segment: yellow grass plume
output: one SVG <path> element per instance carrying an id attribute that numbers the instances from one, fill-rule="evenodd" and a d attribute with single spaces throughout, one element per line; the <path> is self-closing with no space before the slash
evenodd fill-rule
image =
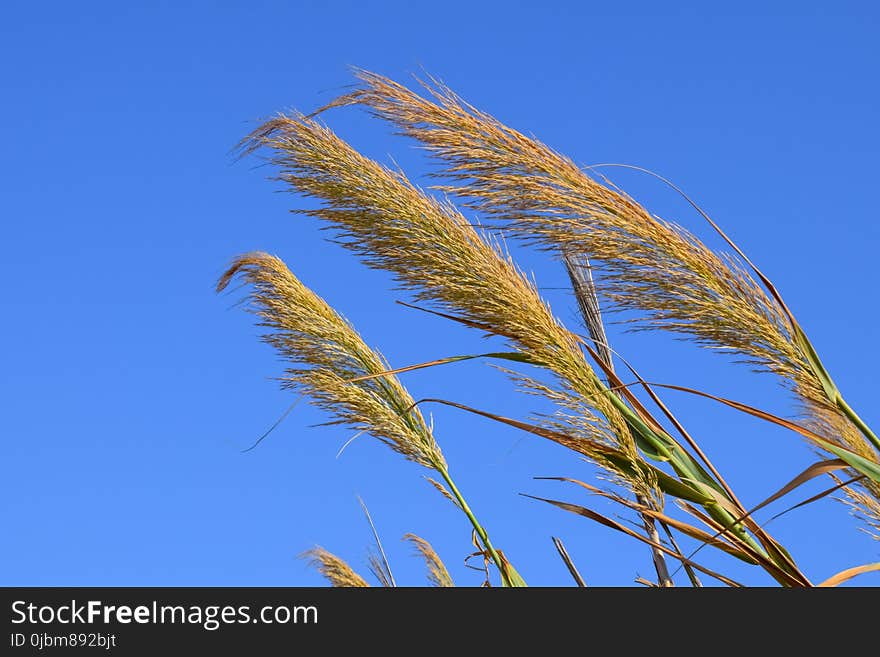
<path id="1" fill-rule="evenodd" d="M 373 435 L 409 459 L 429 468 L 445 468 L 445 459 L 412 398 L 394 375 L 374 376 L 390 369 L 382 355 L 367 346 L 354 328 L 322 299 L 299 281 L 279 258 L 263 253 L 250 253 L 237 258 L 218 282 L 218 290 L 224 290 L 235 276 L 240 276 L 250 287 L 250 309 L 259 317 L 261 326 L 270 330 L 262 339 L 277 349 L 288 363 L 284 384 L 308 396 L 311 402 L 329 413 L 336 421 Z"/>
<path id="2" fill-rule="evenodd" d="M 369 587 L 368 583 L 349 566 L 345 561 L 321 547 L 317 547 L 302 555 L 308 558 L 310 562 L 333 587 Z"/>
<path id="3" fill-rule="evenodd" d="M 487 552 L 497 565 L 505 585 L 525 585 L 521 578 L 493 547 L 486 532 L 454 484 L 441 451 L 415 402 L 396 377 L 388 373 L 391 368 L 381 354 L 367 346 L 354 328 L 322 299 L 299 281 L 279 258 L 263 253 L 250 253 L 237 258 L 218 282 L 217 291 L 223 291 L 237 275 L 250 287 L 250 310 L 260 318 L 260 325 L 269 330 L 262 339 L 277 349 L 288 363 L 284 384 L 306 395 L 312 403 L 332 416 L 335 423 L 345 424 L 377 438 L 408 459 L 438 472 L 454 496 L 457 505 L 469 519 Z M 371 567 L 381 582 L 393 585 L 393 577 L 376 558 L 371 558 Z"/>
<path id="4" fill-rule="evenodd" d="M 472 107 L 440 83 L 425 85 L 432 95 L 427 99 L 388 79 L 369 72 L 358 73 L 364 87 L 340 99 L 333 104 L 359 103 L 396 125 L 448 164 L 443 172 L 457 184 L 443 188 L 467 198 L 473 207 L 502 222 L 505 230 L 555 251 L 561 247 L 588 257 L 604 275 L 599 289 L 616 307 L 643 311 L 645 324 L 687 334 L 699 342 L 737 354 L 790 380 L 808 403 L 828 407 L 830 401 L 793 336 L 785 313 L 739 264 L 718 255 L 680 227 L 656 217 L 624 193 L 590 177 L 570 159 Z M 851 432 L 847 429 L 841 439 L 849 444 Z"/>
<path id="5" fill-rule="evenodd" d="M 419 555 L 424 559 L 428 569 L 428 578 L 432 585 L 436 587 L 455 587 L 454 583 L 447 569 L 439 556 L 428 541 L 414 534 L 405 534 L 404 539 L 412 543 Z"/>
<path id="6" fill-rule="evenodd" d="M 322 207 L 302 212 L 323 219 L 336 229 L 340 243 L 360 256 L 369 266 L 392 271 L 401 287 L 413 291 L 417 300 L 430 302 L 439 309 L 451 313 L 467 324 L 504 337 L 532 362 L 555 373 L 563 384 L 559 389 L 528 380 L 538 392 L 546 393 L 571 411 L 563 416 L 569 430 L 617 446 L 635 461 L 640 459 L 627 426 L 598 377 L 585 359 L 576 338 L 557 321 L 532 284 L 495 241 L 476 230 L 451 204 L 424 194 L 401 174 L 363 156 L 326 127 L 303 115 L 279 116 L 262 125 L 244 144 L 245 153 L 264 148 L 271 150 L 271 161 L 280 169 L 280 178 L 299 193 L 325 201 Z M 629 484 L 658 496 L 651 482 L 629 480 Z M 597 457 L 597 462 L 615 472 L 615 468 Z"/>
<path id="7" fill-rule="evenodd" d="M 638 328 L 660 328 L 688 335 L 699 343 L 737 356 L 742 360 L 779 375 L 797 393 L 814 431 L 872 461 L 877 455 L 867 438 L 877 441 L 844 402 L 816 360 L 785 307 L 774 299 L 737 260 L 714 252 L 681 227 L 655 216 L 619 189 L 592 177 L 568 158 L 469 105 L 443 84 L 434 80 L 424 83 L 428 98 L 382 76 L 360 70 L 361 88 L 334 101 L 328 107 L 359 103 L 419 142 L 446 164 L 442 173 L 453 183 L 439 188 L 465 198 L 469 206 L 498 222 L 504 231 L 554 252 L 587 256 L 601 274 L 600 290 L 613 308 L 641 311 Z M 880 488 L 873 481 L 865 483 L 874 498 L 880 498 Z"/>

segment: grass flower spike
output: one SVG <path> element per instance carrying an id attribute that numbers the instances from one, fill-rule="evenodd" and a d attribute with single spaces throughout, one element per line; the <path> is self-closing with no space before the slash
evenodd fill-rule
<path id="1" fill-rule="evenodd" d="M 321 298 L 301 283 L 279 258 L 263 253 L 250 253 L 237 258 L 218 282 L 217 291 L 223 291 L 236 276 L 241 276 L 251 289 L 250 308 L 260 319 L 259 324 L 269 330 L 262 338 L 277 350 L 289 364 L 282 384 L 307 396 L 311 402 L 331 415 L 336 423 L 346 425 L 375 437 L 408 459 L 439 473 L 459 507 L 469 519 L 488 554 L 498 567 L 505 585 L 524 585 L 523 580 L 492 545 L 485 530 L 476 518 L 451 477 L 443 455 L 415 402 L 396 377 L 386 372 L 391 369 L 381 354 L 367 346 L 354 328 Z"/>
<path id="2" fill-rule="evenodd" d="M 316 567 L 323 577 L 329 581 L 332 587 L 347 588 L 353 588 L 369 587 L 368 583 L 359 575 L 342 559 L 320 547 L 316 547 L 302 555 L 308 558 L 311 564 Z"/>
<path id="3" fill-rule="evenodd" d="M 425 403 L 441 403 L 555 442 L 599 467 L 594 484 L 571 476 L 537 477 L 576 486 L 579 492 L 633 513 L 641 522 L 619 521 L 587 505 L 525 494 L 648 545 L 657 581 L 636 580 L 652 586 L 674 587 L 679 570 L 698 588 L 704 575 L 731 587 L 741 583 L 693 558 L 705 547 L 759 569 L 786 588 L 815 586 L 786 547 L 770 535 L 756 514 L 809 482 L 828 476 L 834 485 L 774 516 L 772 520 L 843 489 L 851 508 L 875 530 L 880 526 L 880 440 L 844 399 L 800 325 L 772 283 L 696 204 L 686 199 L 726 241 L 735 254 L 717 253 L 681 226 L 656 216 L 592 168 L 584 169 L 565 156 L 480 111 L 432 78 L 419 93 L 379 75 L 359 70 L 360 85 L 309 116 L 293 111 L 267 120 L 239 144 L 241 154 L 264 154 L 287 191 L 318 202 L 295 212 L 319 219 L 332 232 L 333 240 L 359 257 L 367 266 L 389 272 L 397 285 L 425 310 L 504 341 L 506 351 L 461 355 L 425 354 L 431 360 L 395 369 L 338 313 L 297 279 L 279 258 L 260 252 L 238 257 L 218 282 L 218 292 L 239 278 L 249 290 L 248 307 L 266 330 L 263 337 L 287 362 L 281 385 L 302 394 L 337 423 L 377 439 L 405 458 L 433 471 L 426 478 L 468 518 L 476 551 L 464 559 L 481 558 L 488 586 L 493 563 L 505 587 L 525 586 L 525 582 L 492 542 L 450 474 L 449 466 L 421 409 Z M 608 344 L 602 311 L 624 311 L 632 329 L 664 329 L 778 376 L 798 399 L 806 421 L 800 424 L 753 406 L 671 382 L 649 383 Z M 744 505 L 697 440 L 656 391 L 675 390 L 699 396 L 800 434 L 824 455 L 763 500 Z M 503 416 L 448 399 L 414 399 L 396 375 L 473 358 L 492 359 L 517 385 L 517 391 L 540 397 L 541 406 L 524 419 Z M 417 141 L 441 162 L 439 186 L 427 194 L 399 171 L 365 157 L 315 117 L 328 109 L 359 105 Z M 510 236 L 563 262 L 587 335 L 569 331 L 539 294 L 536 281 L 516 265 L 501 236 Z M 333 586 L 368 586 L 345 562 L 319 547 L 307 554 Z M 447 568 L 428 542 L 410 533 L 406 537 L 426 564 L 429 582 L 438 588 L 455 586 Z M 365 506 L 378 551 L 369 555 L 370 568 L 381 586 L 398 586 L 385 551 Z M 555 537 L 556 554 L 578 586 L 586 586 L 573 554 Z M 879 568 L 880 564 L 864 564 L 818 580 L 830 587 Z M 476 216 L 467 219 L 450 199 L 457 199 Z"/>
<path id="4" fill-rule="evenodd" d="M 328 107 L 359 104 L 398 127 L 402 133 L 415 139 L 445 164 L 441 174 L 452 183 L 439 188 L 461 197 L 508 233 L 544 248 L 587 257 L 601 278 L 596 285 L 613 308 L 640 312 L 633 325 L 642 328 L 659 328 L 687 335 L 699 343 L 738 356 L 741 360 L 776 374 L 796 393 L 813 432 L 865 459 L 876 462 L 880 440 L 844 400 L 803 331 L 772 285 L 758 272 L 765 287 L 758 284 L 746 268 L 730 256 L 716 254 L 687 230 L 653 215 L 620 189 L 589 175 L 568 158 L 473 107 L 444 85 L 434 80 L 424 84 L 428 98 L 382 76 L 360 70 L 361 88 L 334 101 Z M 880 485 L 870 478 L 863 483 L 870 495 L 850 497 L 868 516 L 880 521 L 880 502 L 863 503 L 880 497 Z"/>
<path id="5" fill-rule="evenodd" d="M 395 376 L 374 376 L 391 369 L 383 357 L 365 344 L 357 331 L 318 296 L 299 281 L 279 258 L 263 253 L 251 253 L 239 257 L 221 278 L 217 289 L 222 291 L 237 274 L 251 286 L 250 306 L 260 319 L 260 325 L 270 330 L 263 339 L 277 350 L 289 364 L 283 383 L 308 397 L 312 403 L 331 414 L 337 423 L 343 423 L 374 436 L 407 458 L 429 468 L 445 467 L 445 460 L 415 402 Z"/>

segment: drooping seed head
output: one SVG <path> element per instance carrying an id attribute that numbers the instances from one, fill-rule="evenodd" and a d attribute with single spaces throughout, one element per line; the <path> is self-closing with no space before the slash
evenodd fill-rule
<path id="1" fill-rule="evenodd" d="M 299 281 L 279 258 L 263 253 L 250 253 L 236 259 L 218 283 L 218 291 L 225 289 L 234 277 L 239 276 L 250 286 L 249 307 L 260 318 L 260 325 L 269 330 L 262 338 L 277 350 L 288 363 L 283 384 L 306 395 L 312 403 L 328 412 L 336 422 L 373 435 L 411 460 L 430 468 L 446 466 L 443 456 L 413 399 L 394 375 L 377 376 L 390 369 L 382 355 L 368 347 L 352 325 L 330 307 L 325 301 Z"/>

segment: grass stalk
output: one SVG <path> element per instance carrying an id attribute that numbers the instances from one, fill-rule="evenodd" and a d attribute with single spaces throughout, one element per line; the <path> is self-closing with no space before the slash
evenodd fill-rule
<path id="1" fill-rule="evenodd" d="M 658 579 L 659 586 L 664 587 L 673 587 L 674 583 L 669 573 L 665 558 L 662 552 L 652 547 L 652 559 Z M 657 544 L 661 543 L 655 520 L 646 515 L 642 515 L 641 518 L 648 537 L 653 543 Z M 641 504 L 646 504 L 647 500 L 641 496 L 637 496 L 637 501 Z"/>
<path id="2" fill-rule="evenodd" d="M 586 256 L 579 258 L 572 253 L 563 251 L 563 259 L 581 315 L 584 324 L 594 343 L 595 347 L 605 366 L 613 371 L 613 360 L 612 353 L 605 330 L 599 301 L 589 260 Z M 650 551 L 660 587 L 671 587 L 675 584 L 669 574 L 663 552 L 652 546 Z M 643 525 L 649 537 L 655 544 L 660 542 L 656 522 L 648 515 L 642 514 Z M 650 499 L 641 492 L 636 492 L 635 496 L 638 503 L 644 506 L 650 506 Z M 664 526 L 664 530 L 671 536 L 669 529 Z M 616 396 L 621 396 L 620 391 L 615 391 Z"/>
<path id="3" fill-rule="evenodd" d="M 474 530 L 482 543 L 484 548 L 498 569 L 502 580 L 503 586 L 510 587 L 525 586 L 525 582 L 518 576 L 511 572 L 513 568 L 504 561 L 500 554 L 492 544 L 485 529 L 479 522 L 450 475 L 447 468 L 442 466 L 437 466 L 436 470 L 440 474 L 454 498 L 470 522 Z"/>

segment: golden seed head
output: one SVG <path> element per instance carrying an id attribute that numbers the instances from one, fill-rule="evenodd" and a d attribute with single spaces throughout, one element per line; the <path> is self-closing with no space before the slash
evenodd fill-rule
<path id="1" fill-rule="evenodd" d="M 404 536 L 404 539 L 412 543 L 419 555 L 425 560 L 428 570 L 428 578 L 432 585 L 436 587 L 455 587 L 454 583 L 447 569 L 439 556 L 428 541 L 414 534 L 410 533 Z"/>
<path id="2" fill-rule="evenodd" d="M 597 287 L 612 309 L 641 311 L 640 318 L 631 324 L 635 328 L 660 328 L 688 335 L 702 345 L 740 356 L 743 361 L 779 375 L 798 395 L 807 414 L 828 438 L 867 457 L 874 451 L 828 396 L 796 339 L 786 313 L 739 262 L 723 254 L 717 254 L 683 228 L 655 216 L 608 181 L 591 177 L 570 159 L 468 104 L 442 83 L 432 79 L 421 83 L 428 93 L 426 98 L 381 75 L 359 70 L 362 87 L 334 101 L 328 107 L 358 104 L 398 127 L 402 133 L 417 140 L 445 164 L 441 173 L 452 183 L 438 188 L 460 197 L 507 233 L 557 253 L 586 256 L 600 276 Z"/>
<path id="3" fill-rule="evenodd" d="M 593 438 L 620 445 L 636 459 L 637 453 L 627 426 L 581 350 L 577 338 L 560 324 L 541 298 L 534 284 L 520 271 L 498 241 L 474 228 L 451 203 L 433 198 L 412 185 L 405 176 L 361 155 L 325 126 L 308 117 L 299 114 L 274 118 L 256 130 L 242 145 L 246 153 L 265 147 L 271 152 L 270 158 L 280 171 L 279 178 L 301 194 L 323 200 L 323 206 L 303 213 L 321 218 L 336 229 L 339 241 L 373 267 L 393 272 L 400 287 L 411 290 L 417 300 L 429 302 L 467 324 L 506 338 L 512 347 L 557 376 L 562 385 L 554 390 L 567 399 L 569 406 L 581 409 L 575 428 Z M 544 392 L 544 384 L 534 389 Z"/>
<path id="4" fill-rule="evenodd" d="M 316 547 L 302 555 L 309 560 L 310 564 L 317 568 L 321 575 L 329 581 L 333 587 L 369 587 L 368 583 L 349 566 L 345 561 L 321 547 Z"/>
<path id="5" fill-rule="evenodd" d="M 260 319 L 259 325 L 268 329 L 263 339 L 274 347 L 289 363 L 283 383 L 307 396 L 313 404 L 329 412 L 338 422 L 375 436 L 406 457 L 427 467 L 434 468 L 445 466 L 443 456 L 413 399 L 394 375 L 375 376 L 391 369 L 382 355 L 368 347 L 352 325 L 337 313 L 321 298 L 301 283 L 279 258 L 263 253 L 250 253 L 237 258 L 218 283 L 218 291 L 225 289 L 234 277 L 239 276 L 250 286 L 250 308 Z"/>

